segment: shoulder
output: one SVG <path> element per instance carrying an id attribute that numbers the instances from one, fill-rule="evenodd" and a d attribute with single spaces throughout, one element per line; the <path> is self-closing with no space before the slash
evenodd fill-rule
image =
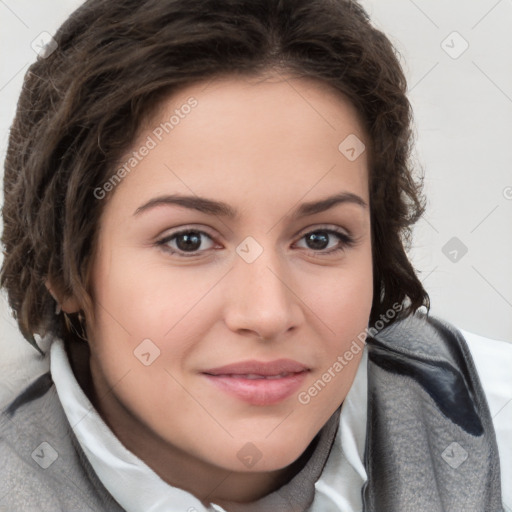
<path id="1" fill-rule="evenodd" d="M 468 432 L 479 436 L 482 430 L 481 417 L 476 411 L 481 407 L 485 416 L 486 408 L 472 357 L 462 334 L 450 324 L 439 319 L 421 314 L 416 314 L 393 324 L 372 336 L 368 341 L 369 368 L 371 368 L 369 383 L 374 383 L 373 392 L 378 393 L 380 388 L 391 391 L 401 387 L 411 395 L 411 399 L 415 400 L 426 393 L 445 416 Z"/>
<path id="2" fill-rule="evenodd" d="M 420 360 L 424 366 L 428 364 L 446 367 L 450 366 L 455 370 L 462 370 L 472 375 L 483 390 L 493 414 L 509 404 L 512 413 L 512 349 L 512 343 L 490 339 L 458 328 L 441 319 L 420 314 L 403 319 L 378 332 L 371 333 L 368 342 L 369 353 L 374 361 L 394 358 L 395 363 L 400 360 L 404 366 L 416 366 Z"/>
<path id="3" fill-rule="evenodd" d="M 36 379 L 0 412 L 0 458 L 2 462 L 0 466 L 0 510 L 27 510 L 54 511 L 67 510 L 80 511 L 103 510 L 101 501 L 98 497 L 98 489 L 91 480 L 84 467 L 84 457 L 77 449 L 77 442 L 63 410 L 49 371 Z"/>
<path id="4" fill-rule="evenodd" d="M 486 356 L 487 365 L 482 363 L 481 357 L 485 350 L 481 340 L 478 344 L 472 343 L 472 350 L 461 331 L 446 321 L 422 314 L 417 314 L 395 323 L 370 337 L 368 343 L 369 360 L 375 371 L 384 370 L 389 377 L 405 386 L 412 380 L 434 400 L 445 415 L 468 432 L 479 435 L 481 430 L 481 419 L 491 417 L 487 402 L 485 382 L 489 383 L 488 376 L 490 364 L 490 355 Z M 501 365 L 500 357 L 511 352 L 508 346 L 496 347 L 494 365 Z M 503 375 L 502 386 L 507 383 Z M 407 382 L 403 381 L 402 377 L 406 378 Z"/>
<path id="5" fill-rule="evenodd" d="M 486 469 L 496 475 L 501 473 L 502 490 L 504 503 L 512 503 L 512 492 L 506 484 L 512 477 L 512 396 L 512 344 L 488 339 L 458 329 L 446 321 L 423 315 L 416 315 L 397 322 L 377 333 L 372 333 L 368 341 L 370 393 L 374 394 L 380 405 L 392 403 L 399 412 L 399 427 L 409 419 L 420 417 L 425 424 L 437 413 L 437 423 L 432 425 L 434 431 L 450 432 L 451 439 L 457 439 L 458 446 L 472 447 L 470 455 L 476 452 L 475 440 L 488 448 L 480 454 L 480 460 L 491 459 L 493 453 L 499 454 L 499 463 Z M 428 410 L 428 418 L 421 415 Z M 441 442 L 439 450 L 445 446 Z"/>
<path id="6" fill-rule="evenodd" d="M 2 461 L 0 469 L 0 503 L 10 510 L 21 510 L 29 504 L 42 510 L 60 510 L 58 497 L 47 491 L 49 485 L 61 476 L 58 471 L 64 457 L 69 461 L 69 447 L 66 442 L 67 438 L 63 434 L 64 424 L 62 414 L 50 374 L 46 373 L 35 380 L 20 394 L 5 407 L 0 416 L 0 450 Z M 54 464 L 61 458 L 61 463 Z"/>

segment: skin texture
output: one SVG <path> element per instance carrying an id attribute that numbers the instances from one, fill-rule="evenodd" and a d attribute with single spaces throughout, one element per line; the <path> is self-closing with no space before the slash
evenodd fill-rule
<path id="1" fill-rule="evenodd" d="M 367 143 L 367 138 L 354 108 L 341 94 L 316 81 L 280 77 L 257 79 L 228 77 L 188 87 L 164 101 L 127 154 L 127 159 L 145 143 L 150 135 L 157 143 L 106 199 L 91 275 L 91 291 L 96 321 L 87 323 L 93 391 L 89 395 L 98 411 L 120 440 L 168 483 L 186 489 L 208 503 L 250 502 L 279 487 L 301 468 L 301 454 L 344 399 L 352 383 L 361 355 L 361 351 L 305 406 L 297 398 L 326 372 L 367 326 L 372 302 L 372 271 L 367 152 L 350 162 L 337 148 L 350 133 Z M 300 388 L 287 398 L 273 405 L 252 405 L 221 390 L 202 374 L 205 370 L 244 360 L 271 361 L 285 357 L 305 364 L 309 370 Z M 198 196 L 226 203 L 239 213 L 234 219 L 166 203 L 137 211 L 154 198 L 173 194 Z M 294 219 L 293 212 L 302 203 L 318 201 L 337 193 L 355 193 L 367 206 L 346 201 L 320 213 Z M 198 102 L 159 142 L 152 131 L 192 97 Z M 184 228 L 204 232 L 191 257 L 169 252 L 188 246 L 168 237 Z M 324 235 L 325 247 L 315 246 L 305 234 L 333 228 L 354 238 L 350 247 L 333 234 Z M 236 454 L 249 442 L 262 457 L 250 468 Z M 259 245 L 263 252 L 250 264 L 235 251 L 248 236 L 259 244 L 242 245 L 251 256 Z M 145 338 L 151 357 L 159 350 L 159 356 L 147 367 L 134 353 Z"/>

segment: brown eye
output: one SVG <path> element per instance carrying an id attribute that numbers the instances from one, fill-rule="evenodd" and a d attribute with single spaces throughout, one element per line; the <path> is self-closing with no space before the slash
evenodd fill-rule
<path id="1" fill-rule="evenodd" d="M 209 249 L 213 246 L 213 241 L 209 235 L 201 231 L 195 230 L 184 230 L 170 235 L 159 241 L 157 244 L 172 253 L 186 253 L 193 255 L 200 253 Z"/>
<path id="2" fill-rule="evenodd" d="M 300 241 L 304 241 L 306 246 L 305 248 L 315 252 L 326 254 L 336 253 L 336 252 L 341 251 L 353 245 L 354 241 L 353 238 L 345 233 L 330 229 L 320 229 L 306 233 L 301 237 Z"/>
<path id="3" fill-rule="evenodd" d="M 330 236 L 327 232 L 323 231 L 317 231 L 308 234 L 304 237 L 309 248 L 315 250 L 322 250 L 326 248 L 329 244 Z"/>
<path id="4" fill-rule="evenodd" d="M 176 244 L 179 250 L 188 251 L 195 251 L 199 249 L 202 242 L 201 238 L 201 234 L 197 232 L 190 232 L 186 233 L 182 233 L 175 236 Z"/>

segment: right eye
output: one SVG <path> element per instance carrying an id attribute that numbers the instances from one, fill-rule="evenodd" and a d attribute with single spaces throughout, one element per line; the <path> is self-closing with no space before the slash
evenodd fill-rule
<path id="1" fill-rule="evenodd" d="M 156 242 L 163 249 L 177 255 L 185 257 L 192 256 L 202 253 L 213 247 L 213 239 L 206 233 L 200 230 L 186 229 L 168 235 Z"/>

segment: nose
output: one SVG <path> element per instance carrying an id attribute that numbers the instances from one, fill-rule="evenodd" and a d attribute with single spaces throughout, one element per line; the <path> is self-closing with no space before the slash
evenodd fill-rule
<path id="1" fill-rule="evenodd" d="M 290 272 L 277 256 L 271 254 L 271 250 L 266 250 L 251 264 L 236 256 L 233 270 L 229 274 L 229 280 L 226 296 L 225 322 L 229 329 L 242 335 L 255 337 L 270 341 L 278 338 L 298 328 L 303 320 L 303 316 L 300 299 L 294 290 L 294 284 Z"/>

